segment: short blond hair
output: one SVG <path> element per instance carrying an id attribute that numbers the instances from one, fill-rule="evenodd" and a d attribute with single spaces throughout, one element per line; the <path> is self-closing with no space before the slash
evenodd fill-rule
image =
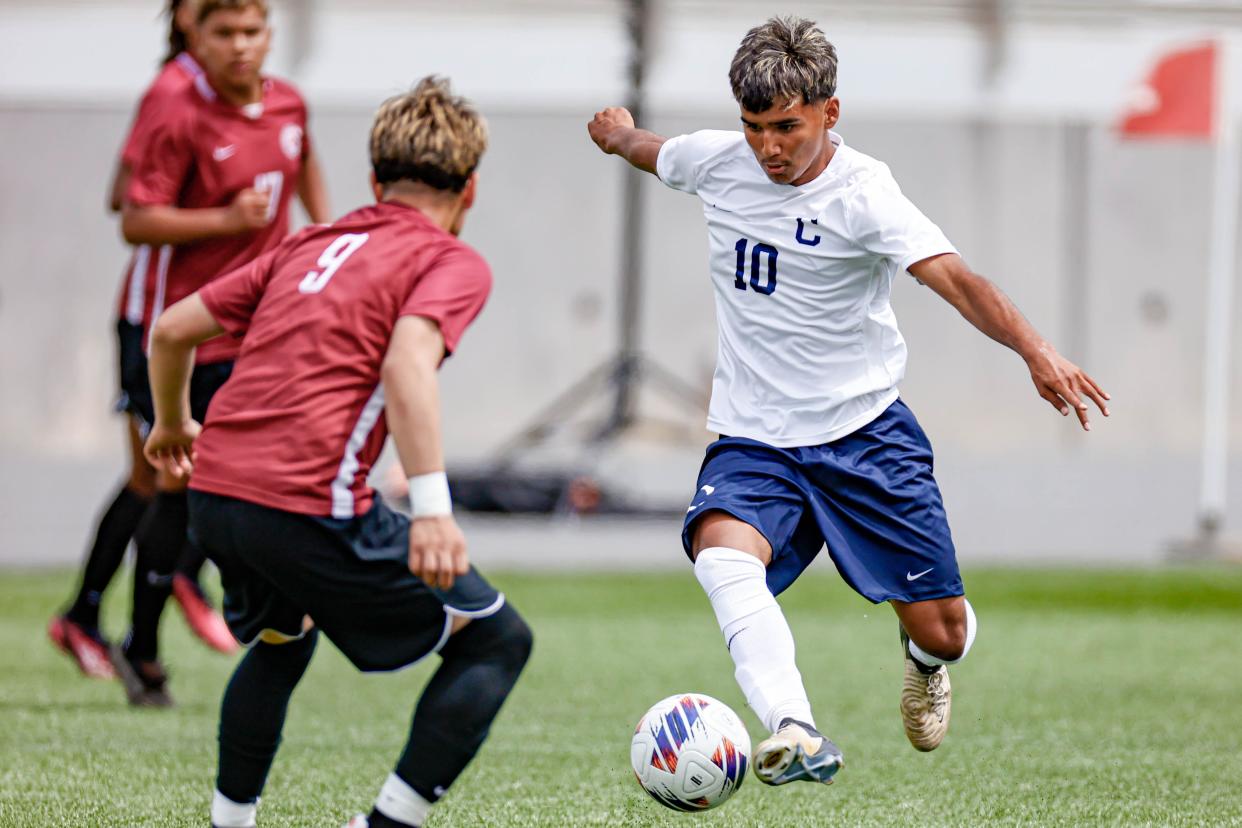
<path id="1" fill-rule="evenodd" d="M 470 102 L 453 94 L 448 80 L 434 75 L 424 78 L 409 92 L 389 98 L 379 107 L 370 136 L 370 155 L 376 181 L 382 185 L 402 180 L 421 182 L 436 189 L 460 192 L 476 168 L 487 146 L 486 122 Z"/>
<path id="2" fill-rule="evenodd" d="M 269 16 L 269 8 L 266 0 L 200 0 L 197 16 L 197 20 L 200 25 L 213 13 L 224 10 L 243 10 L 250 7 L 256 7 L 261 13 L 265 19 Z"/>
<path id="3" fill-rule="evenodd" d="M 763 24 L 750 30 L 743 39 L 730 66 L 729 77 L 733 94 L 742 108 L 750 112 L 764 112 L 776 104 L 788 107 L 800 101 L 807 104 L 830 98 L 835 94 L 837 79 L 837 52 L 820 29 L 811 21 L 796 17 L 773 17 Z"/>

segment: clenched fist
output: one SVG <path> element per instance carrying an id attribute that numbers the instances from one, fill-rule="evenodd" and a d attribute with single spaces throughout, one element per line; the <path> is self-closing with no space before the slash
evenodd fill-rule
<path id="1" fill-rule="evenodd" d="M 263 228 L 270 222 L 271 194 L 247 187 L 238 193 L 229 207 L 229 223 L 234 233 L 238 234 Z"/>
<path id="2" fill-rule="evenodd" d="M 613 154 L 617 152 L 617 147 L 611 139 L 619 129 L 633 129 L 635 125 L 634 119 L 629 111 L 623 107 L 609 107 L 596 113 L 588 126 L 588 131 L 593 141 L 606 153 Z"/>
<path id="3" fill-rule="evenodd" d="M 410 522 L 408 563 L 410 571 L 431 587 L 447 590 L 451 588 L 456 577 L 466 574 L 469 570 L 465 538 L 451 515 L 415 518 Z"/>

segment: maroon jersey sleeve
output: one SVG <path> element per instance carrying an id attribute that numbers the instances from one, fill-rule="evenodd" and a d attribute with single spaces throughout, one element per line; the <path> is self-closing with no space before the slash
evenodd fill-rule
<path id="1" fill-rule="evenodd" d="M 121 161 L 132 169 L 139 163 L 153 129 L 170 111 L 186 81 L 178 70 L 166 67 L 142 96 L 121 153 Z"/>
<path id="2" fill-rule="evenodd" d="M 161 119 L 151 129 L 141 157 L 134 166 L 126 196 L 128 202 L 142 206 L 175 204 L 193 165 L 194 151 L 191 136 L 190 118 L 169 113 L 169 117 Z"/>
<path id="3" fill-rule="evenodd" d="M 211 282 L 199 291 L 200 297 L 215 320 L 233 337 L 242 337 L 248 329 L 251 320 L 275 268 L 277 258 L 287 245 L 282 244 L 226 275 Z"/>
<path id="4" fill-rule="evenodd" d="M 448 249 L 434 261 L 426 274 L 417 282 L 400 310 L 400 316 L 421 316 L 436 322 L 444 339 L 447 354 L 452 354 L 465 330 L 481 310 L 490 292 L 492 279 L 490 269 L 485 260 L 476 252 L 463 244 Z"/>
<path id="5" fill-rule="evenodd" d="M 132 168 L 138 163 L 146 140 L 150 133 L 151 126 L 159 110 L 158 100 L 161 95 L 154 86 L 143 95 L 121 152 L 121 162 Z"/>

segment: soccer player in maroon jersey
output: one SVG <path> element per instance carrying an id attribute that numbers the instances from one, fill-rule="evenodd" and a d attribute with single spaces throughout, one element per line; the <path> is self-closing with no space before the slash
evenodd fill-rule
<path id="1" fill-rule="evenodd" d="M 165 312 L 154 329 L 150 362 L 157 417 L 145 450 L 150 461 L 190 478 L 191 531 L 221 568 L 227 622 L 249 649 L 225 690 L 221 709 L 219 767 L 211 821 L 216 828 L 249 828 L 279 741 L 289 698 L 311 658 L 319 629 L 362 671 L 395 671 L 435 651 L 443 660 L 418 701 L 407 746 L 368 816 L 355 816 L 350 828 L 422 825 L 430 808 L 473 757 L 530 654 L 531 633 L 516 611 L 468 563 L 464 539 L 453 518 L 441 447 L 437 368 L 454 349 L 491 290 L 490 270 L 481 256 L 456 237 L 475 198 L 477 164 L 487 141 L 482 118 L 441 79 L 429 78 L 379 108 L 370 139 L 375 205 L 356 210 L 329 226 L 309 227 L 254 261 L 204 288 Z M 202 430 L 185 402 L 195 347 L 211 347 L 221 333 L 241 348 L 232 377 L 216 396 Z M 365 482 L 389 430 L 410 481 L 411 520 L 388 509 Z"/>
<path id="2" fill-rule="evenodd" d="M 118 303 L 117 320 L 120 392 L 117 409 L 128 413 L 129 476 L 100 519 L 92 546 L 84 563 L 79 589 L 67 610 L 53 618 L 47 629 L 52 642 L 74 658 L 83 674 L 100 679 L 115 676 L 108 655 L 108 642 L 99 629 L 99 607 L 103 594 L 118 569 L 130 541 L 155 492 L 155 473 L 142 454 L 143 438 L 153 418 L 143 342 L 143 329 L 151 305 L 148 274 L 171 254 L 171 249 L 137 245 L 126 267 Z M 189 50 L 197 8 L 197 0 L 170 0 L 167 10 L 169 21 L 169 49 L 157 76 L 142 97 L 119 157 L 110 190 L 109 209 L 119 211 L 132 168 L 140 159 L 152 126 L 166 115 L 167 106 L 203 71 Z M 206 613 L 223 626 L 223 622 L 208 608 Z"/>
<path id="3" fill-rule="evenodd" d="M 127 188 L 121 228 L 130 243 L 174 246 L 166 268 L 157 273 L 150 318 L 157 318 L 162 309 L 279 244 L 288 232 L 290 198 L 296 190 L 313 222 L 326 221 L 327 209 L 323 184 L 306 135 L 307 108 L 292 85 L 261 74 L 271 41 L 265 0 L 199 0 L 196 50 L 204 71 L 169 108 L 169 114 L 153 128 Z M 131 630 L 124 648 L 113 648 L 112 659 L 132 704 L 170 705 L 165 673 L 158 659 L 158 624 L 177 562 L 186 546 L 186 502 L 183 482 L 161 474 L 155 501 L 137 533 L 138 567 Z M 202 418 L 214 392 L 229 378 L 238 343 L 222 339 L 200 348 L 190 390 L 190 404 L 196 416 Z"/>

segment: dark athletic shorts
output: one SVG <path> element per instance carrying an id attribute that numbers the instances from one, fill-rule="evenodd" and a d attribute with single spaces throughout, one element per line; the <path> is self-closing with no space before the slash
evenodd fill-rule
<path id="1" fill-rule="evenodd" d="M 147 361 L 143 346 L 143 327 L 129 322 L 123 318 L 117 321 L 116 330 L 118 339 L 119 377 L 119 391 L 115 409 L 119 412 L 126 412 L 138 418 L 143 425 L 148 429 L 153 418 L 147 415 L 153 408 L 148 376 Z"/>
<path id="2" fill-rule="evenodd" d="M 121 391 L 116 410 L 130 413 L 139 420 L 142 432 L 146 433 L 154 422 L 153 400 L 149 383 L 148 362 L 143 346 L 143 328 L 121 319 L 117 324 L 119 346 Z M 230 377 L 233 367 L 232 360 L 195 365 L 190 379 L 190 398 L 192 417 L 200 423 L 204 422 L 211 399 Z"/>
<path id="3" fill-rule="evenodd" d="M 309 615 L 317 627 L 362 671 L 389 671 L 408 666 L 445 645 L 454 616 L 482 619 L 500 610 L 505 599 L 473 568 L 447 591 L 430 588 L 408 570 L 408 519 L 386 507 L 378 497 L 367 514 L 346 520 L 302 515 L 192 489 L 189 493 L 190 537 L 218 566 L 224 588 L 224 617 L 235 637 L 249 647 L 266 629 L 293 638 L 303 635 L 303 617 Z"/>
<path id="4" fill-rule="evenodd" d="M 724 437 L 709 446 L 683 528 L 683 546 L 690 555 L 695 524 L 706 512 L 723 511 L 754 527 L 769 541 L 774 554 L 767 573 L 768 588 L 776 595 L 791 585 L 825 545 L 841 576 L 856 591 L 874 603 L 889 600 L 912 602 L 961 595 L 964 589 L 940 492 L 934 478 L 932 448 L 910 409 L 899 399 L 871 423 L 840 439 L 819 446 L 779 448 L 752 439 Z"/>

